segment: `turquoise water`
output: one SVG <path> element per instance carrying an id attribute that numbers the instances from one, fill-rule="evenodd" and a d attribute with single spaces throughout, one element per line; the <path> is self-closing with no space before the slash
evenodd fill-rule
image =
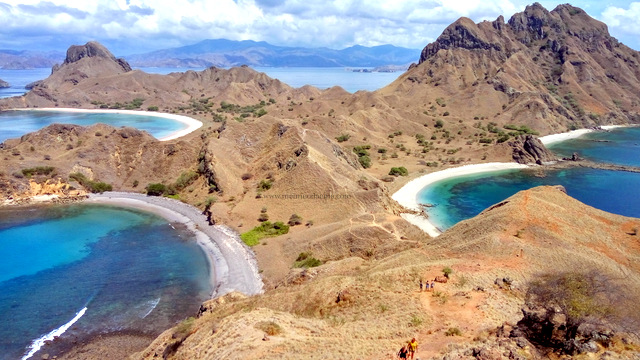
<path id="1" fill-rule="evenodd" d="M 142 115 L 137 115 L 109 113 L 87 113 L 44 111 L 8 111 L 4 112 L 0 112 L 0 143 L 11 138 L 18 138 L 28 133 L 38 130 L 54 123 L 83 125 L 86 126 L 98 123 L 105 123 L 116 127 L 127 126 L 132 127 L 149 132 L 152 136 L 159 138 L 167 136 L 175 132 L 186 128 L 186 125 L 174 120 L 158 117 Z"/>
<path id="2" fill-rule="evenodd" d="M 198 311 L 200 303 L 208 298 L 212 290 L 209 281 L 209 266 L 204 253 L 196 243 L 191 233 L 182 229 L 175 229 L 163 219 L 153 214 L 113 207 L 93 205 L 74 205 L 24 209 L 0 209 L 0 325 L 0 359 L 19 359 L 28 352 L 33 341 L 69 324 L 61 340 L 81 339 L 85 336 L 120 330 L 128 330 L 153 334 Z M 69 322 L 78 316 L 76 323 Z"/>
<path id="3" fill-rule="evenodd" d="M 512 170 L 472 175 L 448 179 L 435 183 L 421 190 L 418 194 L 418 202 L 435 205 L 426 209 L 430 221 L 442 231 L 461 221 L 475 216 L 485 209 L 522 190 L 542 185 L 563 185 L 569 195 L 588 205 L 611 213 L 640 218 L 640 202 L 636 201 L 640 196 L 640 174 L 636 173 L 593 169 L 573 168 L 561 170 L 546 171 L 546 177 L 538 177 L 533 170 Z M 640 128 L 619 128 L 614 131 L 593 133 L 586 137 L 559 143 L 551 147 L 554 152 L 567 156 L 576 151 L 583 157 L 595 161 L 640 166 Z"/>
<path id="4" fill-rule="evenodd" d="M 552 151 L 565 157 L 570 157 L 573 152 L 578 152 L 581 157 L 597 162 L 601 162 L 634 166 L 640 166 L 640 127 L 630 127 L 628 128 L 617 128 L 613 129 L 608 132 L 592 132 L 575 139 L 566 140 L 549 146 Z"/>

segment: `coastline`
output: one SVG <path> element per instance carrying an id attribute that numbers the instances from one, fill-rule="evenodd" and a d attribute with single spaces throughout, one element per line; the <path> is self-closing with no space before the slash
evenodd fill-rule
<path id="1" fill-rule="evenodd" d="M 18 108 L 9 110 L 11 111 L 44 111 L 61 112 L 84 113 L 105 113 L 118 114 L 139 115 L 156 117 L 168 119 L 176 121 L 186 125 L 186 128 L 177 131 L 173 133 L 158 139 L 160 141 L 165 141 L 177 139 L 190 133 L 198 129 L 203 126 L 202 122 L 187 116 L 174 114 L 170 114 L 158 112 L 131 110 L 105 109 L 88 109 L 66 108 Z"/>
<path id="2" fill-rule="evenodd" d="M 528 165 L 513 163 L 501 163 L 495 162 L 491 163 L 473 164 L 450 168 L 424 175 L 410 181 L 392 195 L 392 199 L 396 200 L 400 204 L 405 207 L 416 212 L 422 213 L 423 211 L 417 199 L 418 193 L 424 188 L 436 182 L 447 179 L 466 175 L 512 169 L 520 169 L 527 168 Z M 423 215 L 403 213 L 401 216 L 406 220 L 420 228 L 432 237 L 436 237 L 442 233 L 440 230 Z"/>
<path id="3" fill-rule="evenodd" d="M 144 194 L 120 192 L 109 192 L 102 194 L 91 194 L 85 203 L 93 203 L 125 207 L 151 212 L 164 218 L 169 221 L 183 224 L 196 235 L 196 241 L 206 254 L 210 267 L 210 280 L 212 288 L 211 298 L 215 298 L 231 292 L 236 291 L 249 295 L 255 295 L 263 292 L 263 283 L 258 271 L 257 262 L 252 252 L 242 241 L 237 234 L 227 227 L 220 225 L 210 226 L 199 209 L 192 206 L 173 199 L 158 197 L 150 197 Z"/>
<path id="4" fill-rule="evenodd" d="M 595 129 L 580 129 L 576 130 L 570 131 L 569 132 L 547 135 L 539 138 L 540 141 L 546 146 L 559 142 L 580 137 L 588 133 L 596 131 Z M 604 126 L 600 126 L 601 129 L 606 130 L 610 130 L 615 128 L 628 127 L 631 125 L 608 125 Z"/>
<path id="5" fill-rule="evenodd" d="M 426 187 L 438 181 L 445 180 L 451 178 L 473 174 L 512 169 L 523 169 L 530 166 L 514 163 L 483 163 L 481 164 L 473 164 L 450 168 L 421 176 L 410 181 L 392 195 L 392 199 L 396 200 L 399 204 L 413 211 L 413 213 L 406 213 L 400 214 L 403 218 L 412 224 L 418 227 L 432 237 L 437 237 L 442 233 L 425 215 L 423 210 L 417 200 L 417 196 L 420 191 Z M 595 131 L 595 129 L 579 129 L 563 133 L 548 135 L 538 138 L 546 146 L 559 142 L 580 137 L 588 133 Z M 610 130 L 615 128 L 628 127 L 634 125 L 608 125 L 599 127 L 604 130 Z"/>

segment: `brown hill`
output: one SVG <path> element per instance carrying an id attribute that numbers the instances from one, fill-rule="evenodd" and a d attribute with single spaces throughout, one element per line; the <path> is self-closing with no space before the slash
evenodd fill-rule
<path id="1" fill-rule="evenodd" d="M 216 358 L 271 359 L 325 358 L 374 359 L 387 358 L 408 339 L 415 336 L 421 344 L 417 356 L 421 358 L 436 356 L 443 358 L 485 358 L 490 354 L 496 359 L 518 358 L 523 359 L 543 358 L 547 350 L 533 345 L 524 335 L 499 335 L 505 321 L 513 325 L 521 319 L 524 299 L 529 283 L 544 273 L 570 269 L 576 271 L 597 270 L 625 281 L 623 291 L 637 301 L 640 288 L 640 248 L 633 230 L 640 226 L 640 220 L 609 214 L 582 204 L 566 195 L 561 188 L 541 187 L 521 192 L 473 218 L 455 226 L 434 241 L 416 242 L 412 248 L 381 259 L 346 258 L 302 272 L 286 286 L 282 286 L 259 297 L 247 298 L 232 295 L 205 303 L 198 319 L 186 322 L 164 333 L 150 347 L 133 358 L 153 358 L 160 355 L 172 359 Z M 609 356 L 628 358 L 640 355 L 637 348 L 629 347 L 625 350 L 620 336 L 625 330 L 609 324 L 617 335 L 607 349 L 598 343 L 596 357 L 608 351 Z M 437 284 L 434 293 L 418 292 L 418 281 L 439 275 L 445 266 L 454 270 L 449 282 Z M 617 303 L 627 317 L 637 319 L 633 302 Z M 460 336 L 446 336 L 452 329 L 459 329 Z M 264 342 L 264 332 L 272 335 Z"/>
<path id="2" fill-rule="evenodd" d="M 582 10 L 567 4 L 559 6 L 550 13 L 537 2 L 505 22 L 502 16 L 492 22 L 485 21 L 477 24 L 466 18 L 461 18 L 449 26 L 437 40 L 424 48 L 419 65 L 413 68 L 382 92 L 406 94 L 412 103 L 436 97 L 446 98 L 452 116 L 470 118 L 475 116 L 488 118 L 500 125 L 512 123 L 526 125 L 543 133 L 560 132 L 569 127 L 583 128 L 599 124 L 637 122 L 640 102 L 638 95 L 640 88 L 640 54 L 620 43 L 608 33 L 606 25 L 590 17 Z"/>

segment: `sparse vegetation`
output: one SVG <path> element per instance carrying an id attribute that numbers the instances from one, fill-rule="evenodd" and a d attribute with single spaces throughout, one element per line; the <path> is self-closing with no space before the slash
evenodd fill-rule
<path id="1" fill-rule="evenodd" d="M 450 327 L 445 333 L 446 336 L 462 336 L 462 333 L 460 329 L 456 327 Z"/>
<path id="2" fill-rule="evenodd" d="M 339 143 L 344 142 L 350 139 L 351 135 L 347 134 L 343 134 L 337 137 L 336 138 L 336 139 Z"/>
<path id="3" fill-rule="evenodd" d="M 296 214 L 292 214 L 288 222 L 289 225 L 292 226 L 298 225 L 302 224 L 302 219 L 303 218 Z"/>
<path id="4" fill-rule="evenodd" d="M 289 226 L 282 222 L 278 222 L 272 223 L 268 221 L 264 221 L 261 225 L 255 227 L 251 230 L 242 234 L 241 235 L 241 239 L 249 246 L 254 246 L 258 244 L 262 238 L 279 236 L 280 235 L 287 234 L 289 230 Z"/>
<path id="5" fill-rule="evenodd" d="M 305 268 L 316 267 L 322 265 L 322 261 L 321 261 L 317 259 L 312 256 L 312 253 L 308 252 L 303 252 L 299 254 L 294 263 L 294 267 L 299 268 Z"/>
<path id="6" fill-rule="evenodd" d="M 168 190 L 167 186 L 161 183 L 151 183 L 147 185 L 145 189 L 147 193 L 147 195 L 152 196 L 161 196 L 165 194 Z"/>
<path id="7" fill-rule="evenodd" d="M 453 272 L 453 271 L 450 267 L 447 266 L 442 269 L 443 275 L 448 279 Z"/>
<path id="8" fill-rule="evenodd" d="M 404 167 L 392 167 L 388 175 L 397 176 L 408 176 L 408 170 Z"/>
<path id="9" fill-rule="evenodd" d="M 54 167 L 48 166 L 39 166 L 31 168 L 26 168 L 21 170 L 22 174 L 28 178 L 32 177 L 34 175 L 50 175 L 55 169 Z"/>
<path id="10" fill-rule="evenodd" d="M 256 328 L 262 331 L 266 334 L 270 336 L 275 336 L 281 334 L 283 330 L 282 329 L 278 324 L 272 321 L 263 321 L 256 324 L 255 327 Z"/>
<path id="11" fill-rule="evenodd" d="M 72 173 L 68 177 L 78 182 L 82 186 L 89 191 L 93 193 L 102 193 L 106 191 L 112 191 L 112 185 L 104 182 L 98 182 L 90 180 L 82 173 Z"/>

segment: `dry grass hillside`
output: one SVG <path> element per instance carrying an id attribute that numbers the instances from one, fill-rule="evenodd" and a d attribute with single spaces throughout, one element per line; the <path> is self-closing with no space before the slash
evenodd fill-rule
<path id="1" fill-rule="evenodd" d="M 202 208 L 213 220 L 245 233 L 266 220 L 287 222 L 295 213 L 299 222 L 286 235 L 263 239 L 254 248 L 268 292 L 248 299 L 236 294 L 205 304 L 206 311 L 197 319 L 189 320 L 166 332 L 137 358 L 387 358 L 413 335 L 421 342 L 420 359 L 434 356 L 494 358 L 537 358 L 549 351 L 532 344 L 524 335 L 506 336 L 507 330 L 495 330 L 506 322 L 512 328 L 521 318 L 530 282 L 543 273 L 561 270 L 597 270 L 611 278 L 622 279 L 630 294 L 639 294 L 637 229 L 640 221 L 612 215 L 582 205 L 554 187 L 528 190 L 432 239 L 398 216 L 402 210 L 389 196 L 411 178 L 454 165 L 512 160 L 511 139 L 523 134 L 545 134 L 601 124 L 637 123 L 640 90 L 639 55 L 608 35 L 606 26 L 575 7 L 563 5 L 550 12 L 536 3 L 511 19 L 477 24 L 463 18 L 451 25 L 436 41 L 425 48 L 419 63 L 383 90 L 351 94 L 338 87 L 322 90 L 307 86 L 296 89 L 246 67 L 155 75 L 133 70 L 96 42 L 68 49 L 66 62 L 24 96 L 0 100 L 0 109 L 58 107 L 149 110 L 188 115 L 203 122 L 203 127 L 181 139 L 161 142 L 141 131 L 98 125 L 87 127 L 53 125 L 18 139 L 6 140 L 0 148 L 0 187 L 3 199 L 32 194 L 33 183 L 47 182 L 82 187 L 74 173 L 123 191 L 143 191 L 148 184 L 162 183 L 168 195 Z M 441 275 L 444 267 L 453 269 L 452 281 L 437 285 L 435 293 L 418 293 L 418 281 Z M 605 350 L 599 341 L 598 354 L 611 350 L 624 356 L 636 348 L 623 337 L 615 337 Z M 304 271 L 294 265 L 303 253 L 326 264 Z M 389 176 L 391 167 L 406 167 L 409 176 Z M 264 332 L 274 335 L 262 341 Z"/>
<path id="2" fill-rule="evenodd" d="M 542 187 L 521 192 L 472 219 L 455 226 L 436 239 L 425 241 L 407 240 L 407 249 L 380 259 L 345 258 L 291 275 L 286 284 L 261 296 L 249 298 L 233 294 L 204 304 L 200 317 L 184 322 L 157 338 L 151 346 L 133 358 L 152 358 L 162 356 L 171 359 L 219 358 L 238 359 L 388 359 L 408 339 L 416 337 L 421 346 L 417 354 L 420 358 L 460 354 L 470 349 L 491 353 L 500 350 L 495 359 L 510 358 L 531 359 L 550 355 L 532 345 L 509 336 L 500 337 L 498 329 L 506 323 L 513 327 L 522 317 L 526 288 L 539 274 L 570 269 L 577 271 L 598 269 L 616 278 L 624 278 L 625 290 L 637 301 L 640 288 L 638 261 L 640 257 L 639 235 L 631 235 L 640 224 L 640 220 L 609 214 L 589 207 L 569 197 L 560 188 Z M 638 347 L 625 346 L 623 331 L 616 331 L 618 337 L 606 349 L 599 345 L 598 353 L 615 352 L 626 358 L 640 355 Z M 451 279 L 446 284 L 436 283 L 435 292 L 419 292 L 418 282 L 441 275 L 444 267 L 452 268 Z M 625 315 L 637 318 L 638 313 L 630 309 Z M 510 279 L 508 286 L 500 279 Z"/>

